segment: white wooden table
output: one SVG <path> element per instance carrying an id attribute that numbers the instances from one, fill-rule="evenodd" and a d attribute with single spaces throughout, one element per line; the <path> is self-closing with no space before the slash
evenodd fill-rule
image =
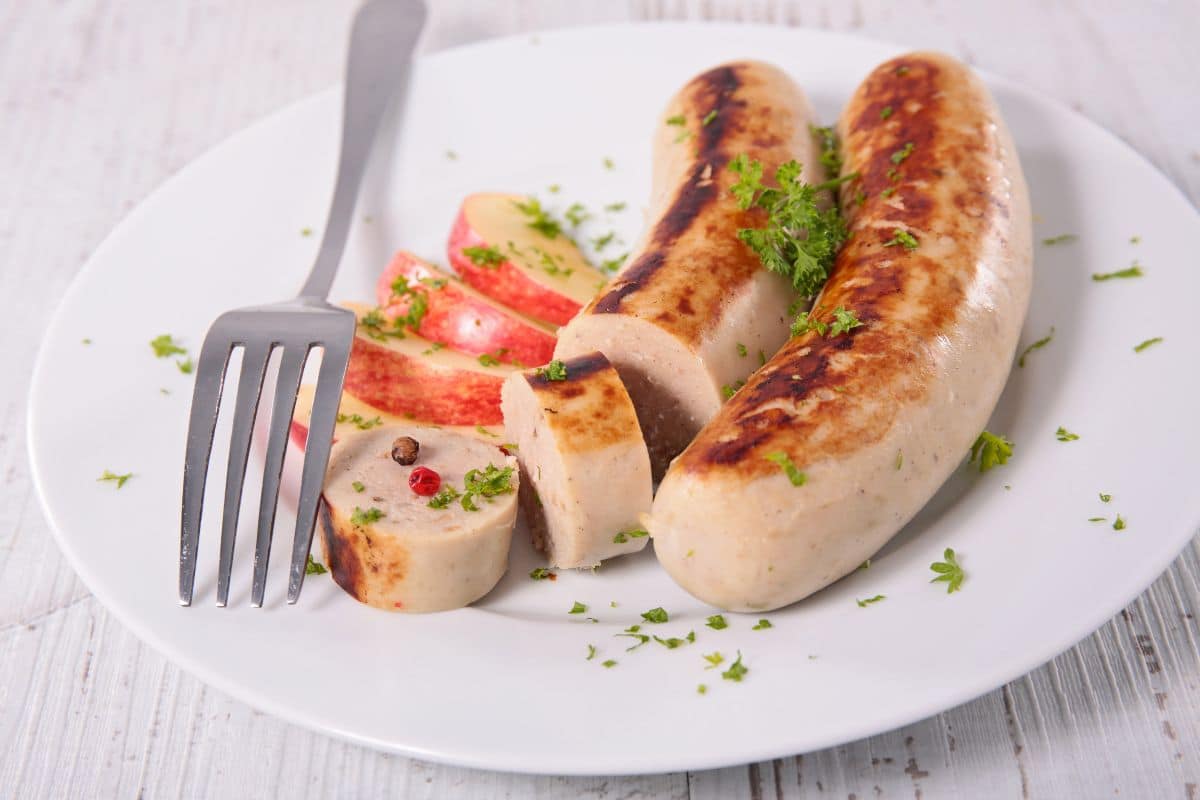
<path id="1" fill-rule="evenodd" d="M 261 116 L 338 81 L 352 0 L 61 0 L 57 2 L 0 1 L 0 427 L 0 797 L 574 797 L 788 798 L 819 797 L 1200 797 L 1200 563 L 1196 540 L 1148 591 L 1097 633 L 1035 672 L 983 698 L 903 729 L 827 751 L 710 772 L 627 778 L 560 779 L 462 770 L 371 752 L 272 719 L 205 686 L 138 642 L 100 607 L 62 559 L 37 505 L 25 454 L 26 388 L 43 324 L 83 261 L 112 227 L 163 180 L 212 145 Z M 435 0 L 425 51 L 490 36 L 597 21 L 673 18 L 742 20 L 835 29 L 946 51 L 1056 97 L 1123 137 L 1166 173 L 1195 203 L 1200 196 L 1200 11 L 1195 2 L 959 2 L 955 0 L 745 0 L 653 0 L 499 3 Z"/>

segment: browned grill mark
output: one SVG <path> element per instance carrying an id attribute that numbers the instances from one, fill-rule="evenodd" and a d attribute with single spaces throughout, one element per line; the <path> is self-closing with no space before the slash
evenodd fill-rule
<path id="1" fill-rule="evenodd" d="M 627 268 L 602 297 L 595 302 L 592 310 L 596 313 L 615 313 L 620 309 L 621 301 L 628 295 L 638 291 L 644 282 L 665 263 L 666 257 L 664 252 L 660 250 L 645 253 Z"/>
<path id="2" fill-rule="evenodd" d="M 655 226 L 651 239 L 654 245 L 660 248 L 667 248 L 689 229 L 703 210 L 718 197 L 719 187 L 715 181 L 705 179 L 705 175 L 724 168 L 728 159 L 718 154 L 712 154 L 713 163 L 703 161 L 694 164 L 689 178 L 680 188 L 671 206 Z"/>
<path id="3" fill-rule="evenodd" d="M 606 369 L 611 369 L 611 364 L 602 353 L 596 352 L 563 361 L 564 366 L 567 376 L 567 380 L 550 380 L 544 373 L 537 371 L 525 374 L 526 381 L 537 391 L 548 389 L 555 391 L 560 391 L 571 385 L 573 381 L 589 376 Z"/>
<path id="4" fill-rule="evenodd" d="M 342 536 L 327 503 L 320 502 L 320 518 L 323 543 L 328 567 L 335 582 L 344 590 L 360 601 L 365 601 L 366 597 L 363 581 L 363 565 L 352 543 Z"/>
<path id="5" fill-rule="evenodd" d="M 916 56 L 885 64 L 872 73 L 853 97 L 842 129 L 852 168 L 862 177 L 841 192 L 852 237 L 839 254 L 818 305 L 826 312 L 841 305 L 854 310 L 864 326 L 831 338 L 812 333 L 793 339 L 728 402 L 724 410 L 679 458 L 678 467 L 695 473 L 721 467 L 734 468 L 748 478 L 778 469 L 761 456 L 789 445 L 796 447 L 793 458 L 809 462 L 856 451 L 886 435 L 900 407 L 925 395 L 930 377 L 929 344 L 955 323 L 974 265 L 967 258 L 945 265 L 922 251 L 883 246 L 894 235 L 894 227 L 871 224 L 885 218 L 901 228 L 964 242 L 972 240 L 993 218 L 1008 216 L 1007 201 L 993 194 L 985 119 L 977 136 L 958 127 L 972 112 L 948 103 L 967 102 L 937 62 Z M 879 193 L 891 186 L 904 205 L 897 207 Z M 891 157 L 912 141 L 912 151 L 897 165 Z M 887 122 L 880 120 L 879 110 L 889 104 L 897 110 Z M 867 192 L 869 200 L 860 207 L 853 199 L 859 190 Z M 905 323 L 895 323 L 900 305 L 905 305 Z M 900 65 L 909 67 L 904 75 L 895 74 Z M 769 407 L 777 403 L 795 411 Z"/>

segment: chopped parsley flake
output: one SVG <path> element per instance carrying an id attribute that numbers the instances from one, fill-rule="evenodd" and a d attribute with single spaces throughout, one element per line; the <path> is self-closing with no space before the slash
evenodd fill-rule
<path id="1" fill-rule="evenodd" d="M 621 268 L 630 253 L 625 253 L 615 258 L 602 261 L 600 267 L 602 270 L 614 272 Z"/>
<path id="2" fill-rule="evenodd" d="M 511 481 L 514 467 L 497 468 L 494 464 L 488 464 L 485 470 L 471 469 L 464 476 L 464 491 L 461 502 L 462 507 L 468 511 L 478 511 L 473 501 L 475 497 L 482 497 L 489 500 L 498 495 L 510 493 L 514 491 Z"/>
<path id="3" fill-rule="evenodd" d="M 458 499 L 461 495 L 458 490 L 451 486 L 444 486 L 433 496 L 427 504 L 428 507 L 436 509 L 447 509 L 451 502 Z"/>
<path id="4" fill-rule="evenodd" d="M 449 149 L 445 151 L 445 156 L 447 160 L 453 161 L 458 159 L 458 154 L 453 150 Z"/>
<path id="5" fill-rule="evenodd" d="M 632 529 L 627 531 L 619 532 L 614 536 L 613 541 L 615 543 L 625 543 L 632 538 L 642 538 L 648 536 L 648 531 L 641 529 Z"/>
<path id="6" fill-rule="evenodd" d="M 729 669 L 721 673 L 723 679 L 737 682 L 741 682 L 749 670 L 742 662 L 742 654 L 738 651 L 736 660 L 730 665 Z"/>
<path id="7" fill-rule="evenodd" d="M 821 147 L 819 161 L 826 169 L 827 177 L 834 178 L 838 175 L 843 165 L 843 161 L 840 155 L 838 139 L 833 126 L 822 127 L 810 125 L 809 132 L 819 140 Z"/>
<path id="8" fill-rule="evenodd" d="M 880 109 L 880 120 L 886 120 L 894 113 L 894 109 L 891 105 L 887 105 Z"/>
<path id="9" fill-rule="evenodd" d="M 422 355 L 427 356 L 432 355 L 432 354 L 445 348 L 446 346 L 443 342 L 431 342 L 431 346 L 429 348 L 422 352 Z"/>
<path id="10" fill-rule="evenodd" d="M 1055 327 L 1051 326 L 1048 334 L 1044 337 L 1035 341 L 1023 350 L 1018 359 L 1018 367 L 1023 368 L 1025 365 L 1026 357 L 1034 351 L 1042 348 L 1051 342 L 1055 333 Z"/>
<path id="11" fill-rule="evenodd" d="M 748 355 L 748 351 L 745 345 L 741 343 L 737 343 L 736 347 L 739 356 L 744 358 Z"/>
<path id="12" fill-rule="evenodd" d="M 626 208 L 627 204 L 621 200 L 617 202 L 611 203 L 604 206 L 604 211 L 612 213 L 621 212 Z"/>
<path id="13" fill-rule="evenodd" d="M 116 474 L 106 468 L 96 482 L 115 482 L 117 490 L 121 488 L 133 475 L 134 473 Z"/>
<path id="14" fill-rule="evenodd" d="M 351 523 L 357 526 L 363 526 L 377 521 L 383 518 L 385 515 L 383 511 L 374 507 L 365 510 L 356 506 L 354 511 L 351 516 Z"/>
<path id="15" fill-rule="evenodd" d="M 956 559 L 956 554 L 952 548 L 945 548 L 942 561 L 935 562 L 930 565 L 930 569 L 937 574 L 930 582 L 945 582 L 947 586 L 947 593 L 952 593 L 959 590 L 966 576 Z"/>
<path id="16" fill-rule="evenodd" d="M 595 646 L 591 644 L 588 644 L 588 654 L 585 660 L 593 660 L 595 656 L 597 651 Z"/>
<path id="17" fill-rule="evenodd" d="M 182 374 L 191 374 L 194 370 L 194 361 L 191 357 L 175 362 L 177 367 Z"/>
<path id="18" fill-rule="evenodd" d="M 784 471 L 792 485 L 795 487 L 803 486 L 806 482 L 806 477 L 805 473 L 799 470 L 787 454 L 782 451 L 775 451 L 764 456 L 766 460 L 776 464 Z"/>
<path id="19" fill-rule="evenodd" d="M 883 243 L 883 247 L 901 246 L 907 251 L 911 251 L 916 250 L 919 246 L 919 240 L 909 232 L 899 228 L 893 230 L 893 238 Z"/>
<path id="20" fill-rule="evenodd" d="M 563 361 L 555 359 L 550 362 L 544 367 L 538 368 L 536 371 L 537 376 L 543 378 L 548 381 L 565 381 L 568 377 L 567 369 Z"/>
<path id="21" fill-rule="evenodd" d="M 1088 519 L 1088 521 L 1093 523 L 1098 522 L 1107 522 L 1107 517 L 1093 517 Z"/>
<path id="22" fill-rule="evenodd" d="M 706 127 L 717 118 L 719 112 L 715 109 L 713 109 L 704 116 L 701 122 L 702 127 Z"/>
<path id="23" fill-rule="evenodd" d="M 563 213 L 564 216 L 572 227 L 577 227 L 592 216 L 581 203 L 576 202 L 569 206 Z"/>
<path id="24" fill-rule="evenodd" d="M 314 560 L 310 553 L 307 557 L 305 569 L 305 575 L 318 574 L 324 574 L 328 572 L 328 569 L 322 564 Z"/>
<path id="25" fill-rule="evenodd" d="M 352 482 L 352 486 L 355 492 L 362 493 L 365 489 L 365 484 L 358 480 Z"/>
<path id="26" fill-rule="evenodd" d="M 492 246 L 467 246 L 462 249 L 462 254 L 468 258 L 474 265 L 492 268 L 505 262 L 506 258 L 499 248 Z"/>
<path id="27" fill-rule="evenodd" d="M 892 153 L 890 157 L 891 162 L 895 165 L 899 165 L 909 157 L 913 151 L 915 143 L 911 142 L 906 142 L 902 148 Z"/>
<path id="28" fill-rule="evenodd" d="M 605 157 L 602 162 L 604 169 L 612 171 L 611 170 L 615 169 L 615 163 L 611 157 Z"/>
<path id="29" fill-rule="evenodd" d="M 1104 493 L 1100 493 L 1099 498 L 1102 502 L 1106 503 L 1110 502 L 1112 498 L 1111 494 Z"/>
<path id="30" fill-rule="evenodd" d="M 1071 432 L 1061 426 L 1059 426 L 1056 432 L 1056 439 L 1061 442 L 1066 442 L 1078 440 L 1080 437 L 1079 435 Z"/>
<path id="31" fill-rule="evenodd" d="M 556 577 L 555 574 L 545 567 L 539 567 L 534 569 L 530 572 L 529 577 L 534 580 L 545 580 L 550 579 L 552 580 Z"/>
<path id="32" fill-rule="evenodd" d="M 1043 245 L 1052 246 L 1060 244 L 1071 243 L 1078 240 L 1078 235 L 1068 233 L 1042 239 Z"/>
<path id="33" fill-rule="evenodd" d="M 646 622 L 658 624 L 665 623 L 669 621 L 668 613 L 661 607 L 657 607 L 641 614 L 641 616 Z"/>
<path id="34" fill-rule="evenodd" d="M 886 599 L 886 595 L 878 594 L 872 597 L 863 599 L 856 599 L 856 604 L 861 608 L 866 607 L 870 604 L 877 603 Z"/>
<path id="35" fill-rule="evenodd" d="M 92 343 L 92 339 L 90 338 L 83 338 L 81 341 L 82 344 L 87 345 L 91 345 Z"/>
<path id="36" fill-rule="evenodd" d="M 187 353 L 187 350 L 174 341 L 173 337 L 169 334 L 164 334 L 151 339 L 150 344 L 156 357 L 163 358 L 175 355 L 183 355 Z"/>
<path id="37" fill-rule="evenodd" d="M 685 644 L 694 642 L 695 637 L 694 632 L 690 632 L 688 636 L 683 639 L 672 637 L 666 639 L 656 636 L 653 637 L 654 640 L 668 649 L 675 649 Z"/>
<path id="38" fill-rule="evenodd" d="M 369 420 L 356 413 L 348 415 L 339 413 L 336 417 L 336 422 L 340 424 L 346 423 L 350 423 L 361 430 L 369 430 L 374 427 L 384 424 L 382 418 L 378 415 Z"/>
<path id="39" fill-rule="evenodd" d="M 571 614 L 581 614 L 587 612 L 587 606 L 575 600 L 572 607 L 568 613 Z"/>
<path id="40" fill-rule="evenodd" d="M 537 231 L 550 239 L 555 239 L 561 232 L 561 224 L 544 209 L 537 198 L 531 196 L 524 202 L 514 202 L 515 207 L 528 218 L 526 226 Z"/>
<path id="41" fill-rule="evenodd" d="M 705 669 L 714 669 L 724 662 L 724 656 L 719 651 L 708 654 L 702 654 L 703 659 L 709 664 Z"/>
<path id="42" fill-rule="evenodd" d="M 617 665 L 618 663 L 616 660 L 610 659 L 602 662 L 602 666 L 606 668 L 611 668 Z"/>
<path id="43" fill-rule="evenodd" d="M 313 229 L 310 227 L 306 227 L 300 230 L 301 236 L 306 237 L 311 237 L 313 233 Z"/>
<path id="44" fill-rule="evenodd" d="M 682 126 L 686 124 L 686 117 L 681 114 L 668 117 L 665 121 L 667 125 L 678 126 Z"/>
<path id="45" fill-rule="evenodd" d="M 707 686 L 704 684 L 699 684 L 697 687 L 697 694 L 703 695 L 707 693 Z"/>
<path id="46" fill-rule="evenodd" d="M 1141 239 L 1141 237 L 1136 235 L 1130 238 L 1129 242 L 1132 244 L 1136 244 L 1140 243 Z"/>
<path id="47" fill-rule="evenodd" d="M 996 466 L 1005 464 L 1012 455 L 1013 451 L 1013 443 L 1001 435 L 993 434 L 984 429 L 971 447 L 969 463 L 979 463 L 979 472 L 983 473 Z"/>
<path id="48" fill-rule="evenodd" d="M 615 231 L 609 231 L 609 232 L 601 236 L 591 239 L 591 243 L 593 247 L 597 252 L 601 251 L 615 239 Z"/>
<path id="49" fill-rule="evenodd" d="M 721 613 L 707 617 L 706 626 L 716 630 L 726 629 L 728 626 L 727 622 Z"/>
<path id="50" fill-rule="evenodd" d="M 757 623 L 753 627 L 752 625 L 752 630 L 758 630 L 769 629 L 773 627 L 772 623 L 766 619 L 759 619 Z"/>
<path id="51" fill-rule="evenodd" d="M 1164 341 L 1163 337 L 1153 337 L 1140 343 L 1133 348 L 1134 352 L 1141 352 L 1154 345 Z"/>
<path id="52" fill-rule="evenodd" d="M 895 468 L 898 472 L 902 468 L 904 459 L 902 451 L 898 451 L 895 462 Z"/>
<path id="53" fill-rule="evenodd" d="M 1144 272 L 1139 264 L 1135 261 L 1131 266 L 1125 269 L 1107 273 L 1096 273 L 1092 274 L 1092 280 L 1097 282 L 1118 279 L 1142 277 Z"/>
<path id="54" fill-rule="evenodd" d="M 900 65 L 895 69 L 894 74 L 898 76 L 904 76 L 910 71 L 910 67 L 906 65 Z"/>
<path id="55" fill-rule="evenodd" d="M 830 337 L 847 332 L 854 328 L 862 326 L 863 322 L 858 319 L 854 311 L 839 306 L 833 310 L 834 320 L 830 325 L 829 334 Z"/>
<path id="56" fill-rule="evenodd" d="M 1113 529 L 1118 531 L 1126 529 L 1126 522 L 1124 518 L 1118 513 L 1112 527 Z"/>
<path id="57" fill-rule="evenodd" d="M 775 173 L 776 187 L 767 187 L 762 183 L 763 165 L 740 154 L 730 162 L 728 168 L 739 176 L 731 188 L 740 208 L 761 207 L 768 213 L 766 228 L 739 228 L 738 238 L 756 253 L 765 268 L 788 277 L 797 293 L 806 297 L 815 296 L 824 285 L 839 247 L 846 240 L 848 233 L 836 203 L 823 210 L 818 203 L 818 193 L 852 177 L 848 176 L 814 186 L 801 181 L 801 166 L 793 160 L 780 166 Z"/>
<path id="58" fill-rule="evenodd" d="M 485 367 L 493 367 L 498 366 L 502 363 L 498 356 L 502 356 L 506 354 L 507 350 L 503 348 L 493 353 L 484 353 L 478 356 L 478 362 Z"/>
<path id="59" fill-rule="evenodd" d="M 731 399 L 736 392 L 745 385 L 745 380 L 740 380 L 731 385 L 727 384 L 722 386 L 721 391 L 725 400 Z"/>

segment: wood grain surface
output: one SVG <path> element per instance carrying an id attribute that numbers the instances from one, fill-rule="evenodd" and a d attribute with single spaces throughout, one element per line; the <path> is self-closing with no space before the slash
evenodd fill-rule
<path id="1" fill-rule="evenodd" d="M 682 798 L 1061 797 L 1190 798 L 1200 797 L 1200 562 L 1196 540 L 1150 589 L 1100 630 L 1048 664 L 990 695 L 905 728 L 830 750 L 710 772 L 623 778 L 530 777 L 452 768 L 373 752 L 280 722 L 208 688 L 136 640 L 91 597 L 57 550 L 35 497 L 26 456 L 26 392 L 42 328 L 69 282 L 107 232 L 162 181 L 211 146 L 264 115 L 338 81 L 353 0 L 57 0 L 0 2 L 0 346 L 0 777 L 0 797 L 347 797 Z M 787 0 L 485 2 L 435 0 L 423 47 L 426 52 L 482 38 L 601 21 L 672 19 L 740 20 L 845 31 L 948 52 L 1063 101 L 1119 135 L 1167 174 L 1195 205 L 1200 195 L 1200 110 L 1193 85 L 1200 72 L 1200 12 L 1195 2 L 1015 2 Z"/>

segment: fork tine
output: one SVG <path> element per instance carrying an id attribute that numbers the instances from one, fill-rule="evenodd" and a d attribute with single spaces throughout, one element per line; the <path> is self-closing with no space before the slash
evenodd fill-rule
<path id="1" fill-rule="evenodd" d="M 236 398 L 226 477 L 217 589 L 217 606 L 225 607 L 227 603 L 235 542 L 248 455 L 268 359 L 273 348 L 271 342 L 247 343 L 244 350 Z"/>
<path id="2" fill-rule="evenodd" d="M 309 353 L 309 345 L 285 347 L 276 386 L 265 460 L 258 521 L 251 600 L 252 607 L 262 606 L 281 476 L 291 422 L 302 372 Z M 309 439 L 311 443 L 312 433 L 310 428 Z"/>
<path id="3" fill-rule="evenodd" d="M 218 318 L 206 336 L 198 360 L 186 444 L 181 522 L 179 600 L 181 605 L 189 606 L 192 600 L 197 562 L 197 551 L 208 463 L 211 451 L 226 368 L 233 345 L 225 336 Z"/>
<path id="4" fill-rule="evenodd" d="M 317 510 L 321 501 L 321 492 L 325 477 L 349 354 L 347 343 L 343 342 L 326 342 L 312 408 L 297 511 L 288 589 L 288 604 L 297 603 L 306 572 L 307 558 L 310 552 Z"/>

